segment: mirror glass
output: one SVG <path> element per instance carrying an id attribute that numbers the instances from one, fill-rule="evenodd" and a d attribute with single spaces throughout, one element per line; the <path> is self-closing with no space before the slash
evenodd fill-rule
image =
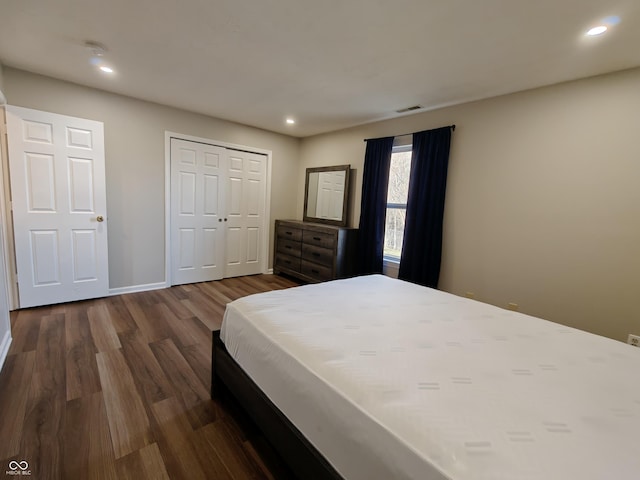
<path id="1" fill-rule="evenodd" d="M 305 192 L 304 220 L 337 225 L 346 226 L 346 209 L 348 197 L 349 175 L 350 165 L 313 168 L 307 168 Z"/>

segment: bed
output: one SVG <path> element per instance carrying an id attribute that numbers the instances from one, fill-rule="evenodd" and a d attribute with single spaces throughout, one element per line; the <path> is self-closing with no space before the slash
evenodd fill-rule
<path id="1" fill-rule="evenodd" d="M 469 480 L 584 480 L 599 479 L 636 480 L 640 476 L 640 351 L 622 343 L 526 315 L 379 275 L 372 275 L 264 293 L 238 299 L 228 304 L 220 333 L 214 331 L 212 393 L 229 390 L 253 418 L 299 478 Z"/>

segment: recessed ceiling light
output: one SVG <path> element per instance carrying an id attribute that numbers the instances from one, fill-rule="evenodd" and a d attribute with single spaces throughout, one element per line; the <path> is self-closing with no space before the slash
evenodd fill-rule
<path id="1" fill-rule="evenodd" d="M 295 120 L 292 118 L 287 118 L 286 121 L 287 124 L 295 124 Z"/>
<path id="2" fill-rule="evenodd" d="M 604 25 L 601 25 L 594 27 L 587 31 L 585 35 L 591 36 L 595 36 L 600 35 L 607 31 L 608 27 Z"/>
<path id="3" fill-rule="evenodd" d="M 100 70 L 106 73 L 114 73 L 114 70 L 112 68 L 103 65 L 99 67 Z"/>

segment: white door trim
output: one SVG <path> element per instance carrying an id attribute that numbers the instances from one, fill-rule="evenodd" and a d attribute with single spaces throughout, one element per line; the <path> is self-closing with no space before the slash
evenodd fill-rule
<path id="1" fill-rule="evenodd" d="M 18 297 L 14 242 L 9 179 L 8 152 L 5 108 L 3 105 L 0 109 L 0 157 L 2 164 L 0 167 L 0 188 L 4 194 L 0 196 L 0 209 L 2 209 L 2 224 L 1 226 L 5 242 L 3 246 L 2 253 L 6 269 L 4 274 L 6 281 L 9 310 L 16 310 L 18 307 Z"/>
<path id="2" fill-rule="evenodd" d="M 237 150 L 266 155 L 267 159 L 266 174 L 265 222 L 265 231 L 268 233 L 264 237 L 261 249 L 261 257 L 262 257 L 260 269 L 264 273 L 268 273 L 269 241 L 269 234 L 271 225 L 270 214 L 271 182 L 272 158 L 272 151 L 258 148 L 178 133 L 169 131 L 165 131 L 165 283 L 166 287 L 171 287 L 171 200 L 170 196 L 171 190 L 171 138 L 196 142 Z"/>

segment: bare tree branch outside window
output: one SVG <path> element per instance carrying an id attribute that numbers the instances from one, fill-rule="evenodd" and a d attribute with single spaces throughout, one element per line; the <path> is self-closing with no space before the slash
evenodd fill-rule
<path id="1" fill-rule="evenodd" d="M 401 151 L 392 153 L 388 191 L 386 218 L 384 255 L 387 257 L 400 258 L 403 240 L 410 170 L 411 164 L 411 151 L 409 146 L 409 150 Z"/>

